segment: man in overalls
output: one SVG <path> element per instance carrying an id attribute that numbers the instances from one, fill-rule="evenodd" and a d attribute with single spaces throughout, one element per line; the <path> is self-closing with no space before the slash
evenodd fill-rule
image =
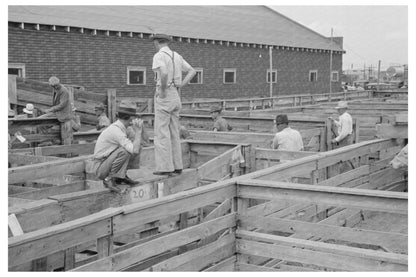
<path id="1" fill-rule="evenodd" d="M 155 72 L 157 82 L 156 86 L 155 99 L 154 146 L 155 144 L 155 162 L 156 168 L 154 174 L 159 175 L 172 175 L 173 173 L 180 174 L 183 168 L 179 131 L 179 112 L 181 108 L 181 102 L 179 94 L 179 90 L 190 81 L 196 72 L 179 54 L 173 51 L 168 47 L 168 43 L 172 40 L 170 36 L 163 34 L 156 34 L 149 37 L 158 51 L 153 58 L 152 70 Z M 187 72 L 186 76 L 182 81 L 182 72 Z"/>

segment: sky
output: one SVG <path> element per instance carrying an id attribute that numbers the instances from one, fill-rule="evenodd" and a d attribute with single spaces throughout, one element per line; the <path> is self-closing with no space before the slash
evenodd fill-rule
<path id="1" fill-rule="evenodd" d="M 408 7 L 404 5 L 390 6 L 344 6 L 331 6 L 327 5 L 311 6 L 302 5 L 296 6 L 283 6 L 269 5 L 269 7 L 307 27 L 325 36 L 330 37 L 332 27 L 334 36 L 341 36 L 345 39 L 343 47 L 346 52 L 343 57 L 343 69 L 358 69 L 372 65 L 373 67 L 377 68 L 378 60 L 381 60 L 381 68 L 384 69 L 392 65 L 397 65 L 408 64 Z"/>

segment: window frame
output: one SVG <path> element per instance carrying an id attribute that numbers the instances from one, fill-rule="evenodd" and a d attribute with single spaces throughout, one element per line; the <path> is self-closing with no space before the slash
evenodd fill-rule
<path id="1" fill-rule="evenodd" d="M 195 76 L 193 78 L 196 76 L 197 76 L 198 72 L 202 73 L 200 74 L 201 78 L 200 76 L 200 82 L 195 83 L 191 83 L 192 78 L 189 82 L 190 85 L 199 85 L 203 84 L 203 68 L 194 68 L 196 72 Z"/>
<path id="2" fill-rule="evenodd" d="M 309 70 L 309 73 L 308 77 L 309 75 L 308 81 L 311 82 L 317 82 L 318 80 L 318 70 Z M 311 74 L 314 73 L 315 73 L 315 80 L 311 80 Z"/>
<path id="3" fill-rule="evenodd" d="M 335 70 L 334 69 L 331 73 L 331 81 L 334 82 L 338 82 L 339 80 L 339 72 Z M 336 79 L 333 78 L 334 73 L 336 73 Z"/>
<path id="4" fill-rule="evenodd" d="M 127 85 L 132 86 L 145 86 L 146 84 L 146 67 L 140 66 L 127 66 Z M 130 71 L 143 71 L 143 83 L 135 84 L 130 83 Z"/>
<path id="5" fill-rule="evenodd" d="M 236 70 L 237 72 L 236 68 L 224 68 L 223 71 L 223 84 L 236 84 L 237 80 L 236 79 Z M 226 73 L 229 73 L 230 72 L 234 73 L 234 81 L 232 82 L 225 82 L 225 77 Z"/>
<path id="6" fill-rule="evenodd" d="M 271 74 L 271 79 L 272 83 L 277 83 L 277 69 L 272 69 Z M 270 84 L 270 81 L 268 79 L 270 73 L 270 69 L 267 69 L 266 78 L 266 83 Z M 273 73 L 275 73 L 275 79 L 273 82 Z"/>
<path id="7" fill-rule="evenodd" d="M 13 69 L 21 69 L 22 75 L 23 76 L 20 76 L 16 75 L 19 77 L 24 78 L 26 77 L 25 64 L 23 63 L 8 63 L 8 69 L 12 68 Z"/>

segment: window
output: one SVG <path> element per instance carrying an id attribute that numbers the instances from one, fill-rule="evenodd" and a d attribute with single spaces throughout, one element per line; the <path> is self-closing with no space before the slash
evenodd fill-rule
<path id="1" fill-rule="evenodd" d="M 334 82 L 338 82 L 339 80 L 339 75 L 338 71 L 332 71 L 331 76 L 331 81 Z"/>
<path id="2" fill-rule="evenodd" d="M 310 70 L 309 73 L 309 81 L 312 82 L 316 82 L 317 80 L 317 75 L 318 71 L 316 70 Z"/>
<path id="3" fill-rule="evenodd" d="M 9 63 L 8 66 L 8 74 L 11 75 L 15 75 L 19 77 L 25 78 L 25 64 L 21 63 Z"/>
<path id="4" fill-rule="evenodd" d="M 271 73 L 272 79 L 272 83 L 276 83 L 277 81 L 277 70 L 272 70 L 272 75 Z M 268 69 L 267 72 L 267 83 L 270 83 L 270 69 Z"/>
<path id="5" fill-rule="evenodd" d="M 195 68 L 196 73 L 192 79 L 191 79 L 189 83 L 192 84 L 203 84 L 203 69 L 199 68 Z"/>
<path id="6" fill-rule="evenodd" d="M 225 84 L 229 84 L 236 83 L 236 69 L 224 69 L 223 74 L 223 83 Z"/>
<path id="7" fill-rule="evenodd" d="M 127 84 L 130 85 L 145 85 L 146 83 L 146 69 L 145 67 L 135 66 L 128 66 L 127 69 Z"/>

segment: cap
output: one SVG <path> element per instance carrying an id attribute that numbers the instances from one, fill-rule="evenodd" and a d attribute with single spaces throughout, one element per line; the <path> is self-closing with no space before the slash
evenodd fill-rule
<path id="1" fill-rule="evenodd" d="M 288 118 L 286 114 L 279 114 L 278 116 L 277 114 L 275 121 L 276 125 L 283 124 L 288 124 L 289 122 Z"/>
<path id="2" fill-rule="evenodd" d="M 222 107 L 218 105 L 214 105 L 210 107 L 210 113 L 216 112 L 220 112 L 222 111 Z"/>
<path id="3" fill-rule="evenodd" d="M 336 107 L 335 108 L 337 109 L 348 108 L 348 102 L 346 101 L 339 101 Z"/>
<path id="4" fill-rule="evenodd" d="M 168 35 L 164 34 L 154 34 L 149 37 L 149 38 L 151 41 L 156 40 L 161 40 L 172 41 L 172 37 Z"/>
<path id="5" fill-rule="evenodd" d="M 60 82 L 60 81 L 57 77 L 53 76 L 49 78 L 49 85 L 53 86 L 59 84 Z"/>

